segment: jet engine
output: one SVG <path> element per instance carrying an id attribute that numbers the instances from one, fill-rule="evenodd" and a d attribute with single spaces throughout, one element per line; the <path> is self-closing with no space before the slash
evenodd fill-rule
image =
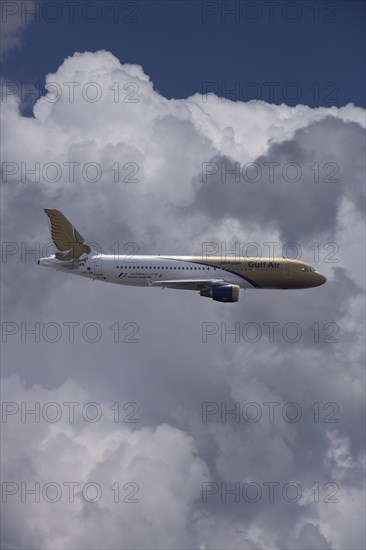
<path id="1" fill-rule="evenodd" d="M 239 293 L 240 287 L 237 285 L 223 284 L 225 285 L 219 285 L 213 286 L 207 289 L 200 290 L 200 295 L 205 297 L 209 297 L 216 301 L 223 302 L 237 302 L 239 299 Z"/>

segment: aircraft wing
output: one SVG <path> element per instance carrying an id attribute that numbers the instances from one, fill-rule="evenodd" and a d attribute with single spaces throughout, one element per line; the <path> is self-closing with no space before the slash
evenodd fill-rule
<path id="1" fill-rule="evenodd" d="M 166 288 L 179 289 L 195 290 L 197 291 L 212 287 L 217 285 L 228 284 L 224 279 L 181 279 L 177 280 L 173 280 L 157 281 L 151 282 L 150 286 Z"/>

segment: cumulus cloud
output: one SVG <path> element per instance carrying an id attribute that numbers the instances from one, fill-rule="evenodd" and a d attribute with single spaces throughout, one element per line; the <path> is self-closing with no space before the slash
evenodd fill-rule
<path id="1" fill-rule="evenodd" d="M 54 548 L 77 547 L 100 548 L 106 545 L 106 534 L 96 519 L 100 516 L 107 522 L 103 527 L 108 530 L 108 548 L 149 546 L 165 548 L 179 547 L 189 542 L 187 530 L 193 503 L 200 496 L 200 485 L 208 479 L 208 468 L 198 456 L 193 438 L 179 429 L 163 424 L 153 428 L 130 429 L 137 424 L 116 424 L 114 414 L 97 422 L 88 421 L 96 416 L 89 405 L 89 413 L 75 410 L 75 422 L 71 422 L 71 409 L 64 406 L 59 410 L 46 403 L 66 403 L 71 396 L 79 398 L 83 408 L 89 402 L 87 393 L 76 383 L 68 379 L 58 390 L 48 391 L 40 386 L 24 388 L 17 377 L 11 376 L 4 384 L 4 394 L 11 393 L 16 402 L 41 403 L 40 421 L 31 422 L 32 415 L 25 416 L 24 422 L 12 415 L 8 415 L 4 433 L 4 479 L 27 479 L 26 489 L 32 489 L 38 481 L 42 497 L 38 503 L 19 486 L 19 494 L 15 497 L 7 496 L 6 512 L 3 519 L 5 531 L 4 547 L 33 547 Z M 23 447 L 16 457 L 7 454 L 12 448 L 14 433 L 23 440 Z M 111 412 L 105 404 L 100 403 L 101 415 Z M 49 514 L 50 501 L 55 498 L 54 513 Z M 25 513 L 19 516 L 17 509 L 21 501 Z M 52 480 L 53 485 L 48 490 L 44 488 Z M 75 481 L 75 493 L 69 490 Z M 61 420 L 55 422 L 58 412 Z M 91 489 L 87 490 L 87 483 L 92 484 Z M 35 464 L 37 469 L 37 477 L 35 481 Z M 36 539 L 31 538 L 37 532 Z"/>
<path id="2" fill-rule="evenodd" d="M 246 224 L 264 223 L 272 230 L 280 229 L 280 236 L 284 242 L 292 241 L 324 235 L 329 239 L 334 233 L 337 226 L 337 214 L 343 197 L 349 198 L 355 205 L 359 215 L 363 214 L 363 203 L 362 199 L 363 181 L 362 163 L 363 153 L 363 130 L 359 124 L 331 117 L 325 117 L 319 121 L 313 122 L 297 130 L 291 138 L 277 143 L 270 144 L 266 153 L 241 164 L 236 157 L 215 157 L 211 171 L 215 171 L 199 188 L 195 205 L 198 209 L 205 210 L 217 219 L 233 217 Z"/>
<path id="3" fill-rule="evenodd" d="M 324 108 L 233 102 L 197 94 L 184 100 L 167 100 L 158 93 L 140 66 L 124 64 L 107 51 L 76 53 L 45 79 L 48 93 L 34 105 L 34 117 L 23 117 L 18 98 L 9 95 L 2 109 L 3 140 L 2 147 L 3 247 L 4 399 L 20 407 L 6 422 L 6 482 L 100 482 L 109 498 L 95 503 L 84 502 L 79 487 L 74 504 L 67 501 L 22 504 L 18 492 L 5 505 L 4 548 L 169 548 L 348 548 L 341 522 L 352 525 L 362 510 L 359 491 L 362 482 L 363 442 L 359 436 L 363 427 L 363 295 L 362 210 L 364 110 L 351 106 Z M 223 305 L 190 293 L 144 289 L 125 289 L 42 270 L 35 261 L 50 241 L 43 207 L 60 208 L 87 239 L 109 250 L 146 253 L 201 254 L 204 243 L 216 243 L 220 251 L 255 242 L 265 251 L 265 242 L 277 243 L 279 255 L 284 242 L 297 241 L 303 257 L 327 275 L 328 283 L 320 288 L 289 292 L 243 292 L 239 304 Z M 99 403 L 104 413 L 102 420 L 92 424 L 79 416 L 74 423 L 21 420 L 21 403 L 59 403 Z M 122 507 L 113 502 L 112 483 L 127 480 L 140 484 L 139 502 Z M 126 404 L 135 403 L 138 423 L 114 423 L 111 416 L 116 402 L 127 415 Z M 249 482 L 263 491 L 258 502 L 242 497 Z M 282 492 L 290 482 L 301 488 L 301 498 L 293 503 L 286 493 Z M 365 546 L 362 531 L 354 528 L 352 542 L 354 549 Z M 231 492 L 224 500 L 222 490 L 238 483 L 240 491 L 239 500 Z M 269 498 L 268 483 L 276 483 L 274 501 Z M 333 490 L 339 503 L 326 501 Z"/>

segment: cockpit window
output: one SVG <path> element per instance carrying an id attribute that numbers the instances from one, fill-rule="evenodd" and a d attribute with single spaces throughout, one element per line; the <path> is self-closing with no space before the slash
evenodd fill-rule
<path id="1" fill-rule="evenodd" d="M 302 270 L 302 272 L 314 272 L 316 271 L 315 268 L 314 268 L 310 266 L 306 266 L 308 267 L 303 267 Z"/>

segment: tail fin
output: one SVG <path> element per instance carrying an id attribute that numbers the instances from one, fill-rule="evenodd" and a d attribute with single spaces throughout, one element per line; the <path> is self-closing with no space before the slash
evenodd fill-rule
<path id="1" fill-rule="evenodd" d="M 88 254 L 91 250 L 90 246 L 85 244 L 85 240 L 61 212 L 55 209 L 44 209 L 45 212 L 50 219 L 51 227 L 51 237 L 58 251 L 54 255 L 60 260 L 65 261 L 75 259 L 79 259 L 81 255 L 85 253 Z"/>

